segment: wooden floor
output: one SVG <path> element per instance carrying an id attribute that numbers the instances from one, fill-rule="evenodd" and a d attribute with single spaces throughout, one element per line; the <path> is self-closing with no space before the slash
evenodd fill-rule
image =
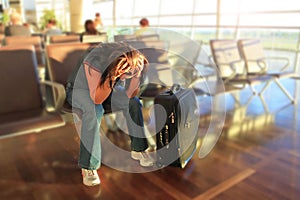
<path id="1" fill-rule="evenodd" d="M 78 149 L 78 136 L 73 125 L 69 123 L 64 127 L 36 133 L 0 140 L 0 199 L 14 200 L 19 199 L 40 200 L 85 199 L 178 199 L 182 200 L 189 199 L 211 199 L 215 200 L 252 199 L 276 199 L 280 200 L 291 199 L 300 199 L 300 122 L 299 113 L 300 109 L 297 104 L 288 106 L 289 101 L 274 84 L 264 95 L 266 101 L 269 107 L 269 112 L 264 111 L 260 98 L 255 97 L 246 108 L 240 107 L 234 108 L 234 104 L 230 95 L 226 96 L 228 110 L 225 127 L 217 144 L 211 153 L 203 159 L 198 159 L 198 150 L 185 169 L 169 167 L 156 171 L 147 173 L 127 173 L 118 171 L 103 165 L 98 172 L 102 182 L 100 186 L 89 188 L 82 184 L 80 171 L 77 167 Z M 284 81 L 290 92 L 299 94 L 295 81 Z M 207 126 L 205 116 L 201 120 L 200 128 L 204 131 Z M 245 101 L 249 91 L 245 90 L 239 96 L 241 101 Z M 203 108 L 209 104 L 207 99 L 200 99 L 200 104 Z M 115 140 L 124 141 L 126 137 L 115 133 Z"/>

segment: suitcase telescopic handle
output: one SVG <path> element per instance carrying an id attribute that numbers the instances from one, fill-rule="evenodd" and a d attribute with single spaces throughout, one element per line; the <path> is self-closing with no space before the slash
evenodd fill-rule
<path id="1" fill-rule="evenodd" d="M 173 85 L 170 90 L 171 93 L 175 94 L 176 93 L 180 90 L 181 86 L 178 84 L 173 84 Z"/>

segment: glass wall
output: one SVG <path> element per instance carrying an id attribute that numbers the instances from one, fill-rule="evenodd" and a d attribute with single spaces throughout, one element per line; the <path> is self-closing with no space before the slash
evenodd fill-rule
<path id="1" fill-rule="evenodd" d="M 263 43 L 264 47 L 270 49 L 271 51 L 288 52 L 291 56 L 293 64 L 298 63 L 299 51 L 300 26 L 299 22 L 300 14 L 300 4 L 293 0 L 278 1 L 270 0 L 177 0 L 93 0 L 94 6 L 90 13 L 100 12 L 104 26 L 104 31 L 108 32 L 111 39 L 114 34 L 132 34 L 139 26 L 139 20 L 143 17 L 148 17 L 151 27 L 166 28 L 171 29 L 188 36 L 195 40 L 200 40 L 207 45 L 210 39 L 219 38 L 229 38 L 233 39 L 246 38 L 259 38 Z M 63 26 L 64 30 L 69 30 L 69 23 L 68 0 L 36 0 L 37 20 L 41 16 L 43 8 L 54 9 Z"/>
<path id="2" fill-rule="evenodd" d="M 42 12 L 45 10 L 54 10 L 55 12 L 56 17 L 58 20 L 59 25 L 61 26 L 63 30 L 70 30 L 70 24 L 69 9 L 68 0 L 35 0 L 36 17 L 37 21 L 37 25 L 41 28 L 40 20 L 44 13 Z"/>
<path id="3" fill-rule="evenodd" d="M 113 0 L 105 0 L 107 1 L 99 0 L 94 0 L 94 7 L 93 5 L 94 10 L 90 12 L 94 13 L 98 13 L 97 12 L 101 14 L 102 22 L 103 20 L 103 25 L 107 27 L 112 27 L 114 24 L 113 17 L 114 19 L 113 10 L 114 10 L 113 7 L 114 3 Z"/>
<path id="4" fill-rule="evenodd" d="M 233 39 L 246 38 L 259 38 L 263 43 L 264 47 L 268 49 L 273 53 L 287 54 L 291 59 L 292 64 L 297 65 L 299 54 L 299 35 L 300 25 L 298 21 L 300 17 L 300 4 L 293 0 L 278 1 L 270 0 L 206 0 L 115 0 L 115 19 L 114 21 L 113 1 L 98 1 L 97 6 L 102 9 L 104 14 L 103 21 L 107 28 L 110 27 L 114 29 L 114 34 L 129 34 L 139 27 L 139 20 L 143 17 L 147 17 L 152 27 L 166 28 L 174 30 L 184 34 L 196 40 L 202 40 L 204 44 L 208 44 L 209 40 L 215 38 L 229 38 Z"/>

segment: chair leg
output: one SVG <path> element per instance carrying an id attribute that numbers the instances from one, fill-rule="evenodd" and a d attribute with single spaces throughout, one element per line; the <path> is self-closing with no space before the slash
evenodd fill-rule
<path id="1" fill-rule="evenodd" d="M 230 93 L 230 94 L 234 100 L 237 104 L 237 106 L 235 107 L 248 106 L 250 102 L 251 102 L 254 97 L 254 95 L 252 95 L 249 97 L 244 105 L 243 106 L 241 102 L 234 94 Z"/>
<path id="2" fill-rule="evenodd" d="M 104 117 L 106 123 L 109 130 L 113 131 L 117 131 L 118 129 L 118 127 L 115 121 L 115 113 L 111 113 L 113 114 L 105 114 Z"/>
<path id="3" fill-rule="evenodd" d="M 254 97 L 254 95 L 251 95 L 247 101 L 245 105 L 246 106 L 248 106 Z"/>
<path id="4" fill-rule="evenodd" d="M 253 85 L 249 84 L 249 86 L 254 96 L 255 94 L 256 96 L 257 92 Z"/>
<path id="5" fill-rule="evenodd" d="M 258 94 L 260 96 L 262 96 L 266 89 L 270 86 L 271 82 L 272 81 L 268 81 L 260 91 Z"/>
<path id="6" fill-rule="evenodd" d="M 230 93 L 230 94 L 234 100 L 238 105 L 239 108 L 241 106 L 241 102 L 240 101 L 234 94 Z"/>
<path id="7" fill-rule="evenodd" d="M 274 80 L 277 85 L 282 91 L 290 100 L 293 105 L 295 102 L 294 98 L 290 95 L 290 94 L 283 86 L 276 77 Z"/>
<path id="8" fill-rule="evenodd" d="M 266 113 L 269 113 L 269 109 L 264 98 L 262 94 L 260 94 L 258 95 L 261 100 L 263 106 Z"/>

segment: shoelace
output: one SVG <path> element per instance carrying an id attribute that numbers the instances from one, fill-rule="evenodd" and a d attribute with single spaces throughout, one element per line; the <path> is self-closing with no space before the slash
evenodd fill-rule
<path id="1" fill-rule="evenodd" d="M 149 154 L 148 156 L 148 153 L 145 152 L 141 152 L 142 156 L 147 159 L 150 159 L 151 158 Z"/>
<path id="2" fill-rule="evenodd" d="M 93 170 L 88 170 L 88 176 L 94 176 L 95 175 Z"/>

